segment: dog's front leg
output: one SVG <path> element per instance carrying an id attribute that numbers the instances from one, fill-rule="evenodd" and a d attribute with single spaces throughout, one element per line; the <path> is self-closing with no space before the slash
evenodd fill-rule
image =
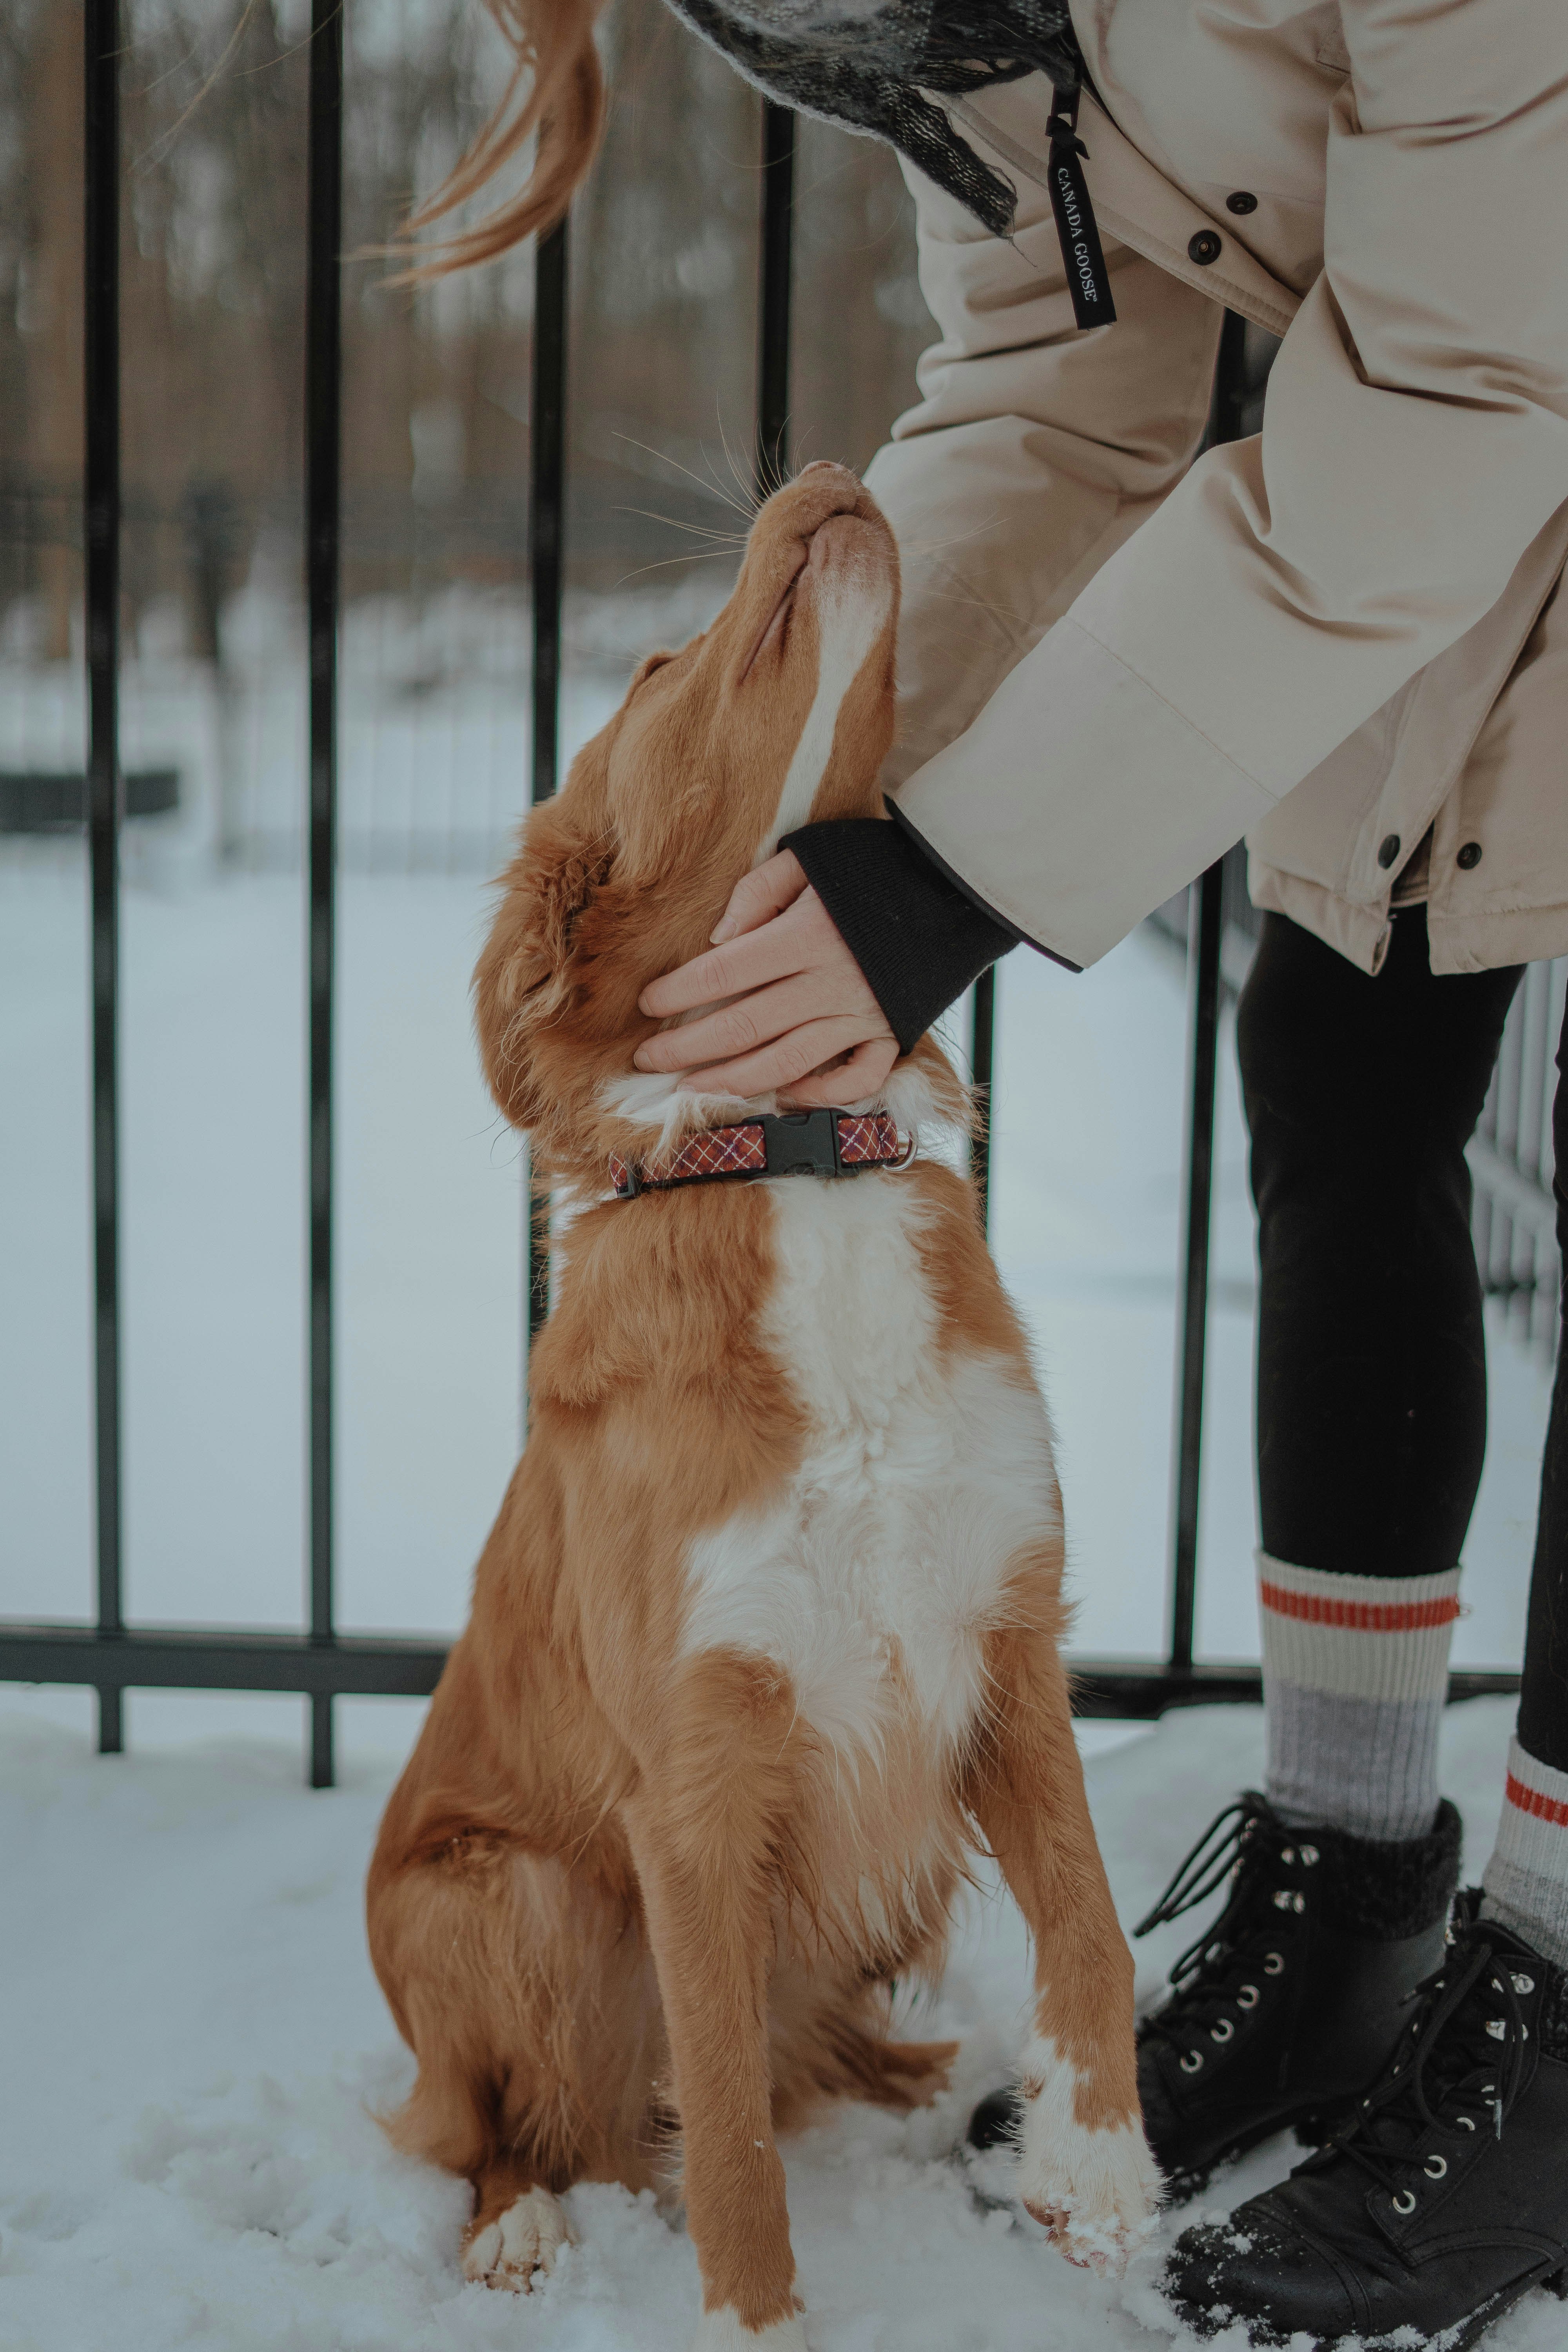
<path id="1" fill-rule="evenodd" d="M 1137 2092 L 1133 2032 L 1133 1962 L 1118 1922 L 1090 1821 L 1063 1669 L 1053 1640 L 1033 1631 L 1011 1629 L 989 1636 L 986 1659 L 989 1705 L 984 1735 L 970 1770 L 964 1799 L 994 1851 L 1030 1930 L 1037 1957 L 1033 2028 L 1022 2057 L 1021 2197 L 1030 2211 L 1051 2231 L 1070 2258 L 1100 2269 L 1118 2268 L 1139 2239 L 1158 2199 L 1161 2180 L 1144 2139 Z"/>
<path id="2" fill-rule="evenodd" d="M 766 1995 L 773 1935 L 770 1859 L 791 1800 L 790 1734 L 795 1708 L 787 1681 L 754 1657 L 709 1653 L 690 1662 L 668 1713 L 668 1736 L 625 1809 L 664 2009 L 682 2129 L 684 2200 L 702 2279 L 703 2308 L 696 2340 L 699 2352 L 765 2346 L 768 2352 L 805 2352 L 781 2162 L 772 2126 Z"/>

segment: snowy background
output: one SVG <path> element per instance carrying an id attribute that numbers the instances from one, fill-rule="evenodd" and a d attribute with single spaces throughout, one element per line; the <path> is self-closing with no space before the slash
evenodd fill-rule
<path id="1" fill-rule="evenodd" d="M 577 2352 L 683 2347 L 697 2306 L 694 2260 L 679 2227 L 609 2189 L 574 2193 L 580 2248 L 528 2305 L 460 2285 L 455 2260 L 466 2190 L 390 2153 L 370 2115 L 398 2098 L 408 2072 L 363 1955 L 359 1889 L 378 1811 L 421 1717 L 414 1703 L 340 1702 L 343 1787 L 304 1793 L 298 1699 L 132 1692 L 125 1759 L 94 1759 L 86 1693 L 0 1690 L 0 2345 L 7 2352 L 163 2352 L 181 2343 L 281 2352 L 531 2346 Z M 128 827 L 122 946 L 126 1596 L 133 1620 L 298 1625 L 303 1582 L 303 903 L 297 860 L 301 709 L 295 638 L 263 582 L 226 634 L 247 655 L 223 687 L 146 629 L 125 677 L 126 764 L 181 766 L 181 813 Z M 456 1632 L 472 1560 L 512 1463 L 520 1423 L 521 1161 L 479 1083 L 466 988 L 487 915 L 486 882 L 527 775 L 527 679 L 516 605 L 467 593 L 416 609 L 390 599 L 352 613 L 346 628 L 339 1010 L 340 1621 L 347 1628 Z M 1152 1655 L 1163 1647 L 1184 1032 L 1181 959 L 1142 932 L 1080 980 L 1018 954 L 1000 972 L 993 1232 L 1005 1273 L 1029 1321 L 1058 1425 L 1081 1650 Z M 917 2031 L 963 2036 L 952 2093 L 910 2123 L 849 2110 L 791 2152 L 790 2187 L 813 2352 L 1135 2345 L 1162 2322 L 1142 2268 L 1118 2287 L 1071 2272 L 1016 2213 L 986 2209 L 953 2155 L 968 2105 L 1005 2067 L 1028 1977 L 1022 1923 L 1000 1895 L 965 1916 L 945 1992 Z M 0 1614 L 89 1615 L 92 1555 L 85 862 L 80 840 L 0 842 Z M 1198 1635 L 1204 1656 L 1257 1655 L 1249 1431 L 1255 1263 L 1229 1022 L 1222 1066 Z M 1139 1733 L 1087 1726 L 1093 1802 L 1124 1916 L 1137 1916 L 1210 1814 L 1262 1766 L 1256 1711 L 1212 1709 Z M 1497 1324 L 1490 1333 L 1493 1426 L 1455 1655 L 1465 1664 L 1512 1664 L 1521 1643 L 1547 1375 Z M 612 706 L 637 645 L 685 635 L 705 592 L 601 602 L 574 614 L 565 723 L 576 740 Z M 16 643 L 0 668 L 7 763 L 68 766 L 81 759 L 79 673 Z M 1447 1782 L 1466 1810 L 1478 1871 L 1497 1817 L 1509 1708 L 1486 1702 L 1449 1719 Z M 1560 2306 L 1530 2303 L 1496 2333 L 1499 2352 L 1542 2352 L 1561 2340 Z M 243 784 L 244 854 L 218 856 L 225 774 Z M 1210 2194 L 1229 2200 L 1289 2166 L 1279 2143 Z M 1186 1921 L 1142 1952 L 1145 1992 L 1185 1937 Z"/>

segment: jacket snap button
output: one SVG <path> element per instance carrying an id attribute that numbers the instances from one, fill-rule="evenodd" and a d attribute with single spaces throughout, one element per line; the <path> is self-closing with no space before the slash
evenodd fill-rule
<path id="1" fill-rule="evenodd" d="M 1457 864 L 1464 870 L 1473 869 L 1480 861 L 1483 854 L 1480 844 L 1472 841 L 1462 845 L 1457 854 Z"/>
<path id="2" fill-rule="evenodd" d="M 1255 194 L 1246 191 L 1237 191 L 1226 197 L 1226 209 L 1234 215 L 1249 215 L 1257 209 L 1258 200 Z"/>
<path id="3" fill-rule="evenodd" d="M 1385 870 L 1392 866 L 1399 854 L 1401 845 L 1400 836 L 1391 833 L 1382 842 L 1377 853 L 1377 860 L 1380 866 Z M 1461 852 L 1461 863 L 1464 856 Z"/>
<path id="4" fill-rule="evenodd" d="M 1197 233 L 1191 238 L 1187 248 L 1190 259 L 1197 264 L 1206 266 L 1217 258 L 1222 248 L 1222 239 L 1216 232 L 1205 229 Z"/>

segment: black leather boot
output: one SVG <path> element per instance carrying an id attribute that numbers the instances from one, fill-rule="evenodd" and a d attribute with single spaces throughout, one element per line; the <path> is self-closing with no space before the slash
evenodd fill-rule
<path id="1" fill-rule="evenodd" d="M 1179 1916 L 1211 1892 L 1235 1855 L 1230 1900 L 1217 1920 L 1174 1966 L 1170 1999 L 1139 2027 L 1139 2083 L 1146 2135 L 1175 2200 L 1197 2193 L 1215 2166 L 1289 2125 L 1312 2140 L 1378 2072 L 1407 2021 L 1418 1984 L 1438 1961 L 1458 1874 L 1461 1826 L 1453 1806 L 1442 1804 L 1435 1830 L 1424 1839 L 1395 1843 L 1360 1840 L 1335 1829 L 1288 1830 L 1261 1796 L 1250 1792 L 1213 1825 L 1136 1933 Z"/>
<path id="2" fill-rule="evenodd" d="M 1207 1897 L 1233 1870 L 1230 1898 L 1220 1916 L 1173 1969 L 1171 1998 L 1139 2027 L 1138 2076 L 1145 2133 L 1174 2201 L 1196 2193 L 1215 2166 L 1289 2125 L 1314 2138 L 1376 2074 L 1406 2021 L 1418 1983 L 1437 1962 L 1457 1877 L 1461 1824 L 1446 1802 L 1428 1838 L 1392 1843 L 1359 1840 L 1337 1830 L 1289 1831 L 1259 1794 L 1248 1793 L 1215 1819 L 1136 1934 L 1180 1916 Z M 984 2147 L 1011 2137 L 1018 2109 L 1009 2090 L 984 2100 L 970 2120 L 970 2144 Z"/>
<path id="3" fill-rule="evenodd" d="M 1174 2310 L 1202 2335 L 1243 2321 L 1253 2344 L 1399 2341 L 1462 2352 L 1531 2286 L 1540 2284 L 1568 2298 L 1568 1972 L 1547 1962 L 1515 1934 L 1479 1918 L 1479 1895 L 1465 1896 L 1454 1937 L 1389 2065 L 1327 2144 L 1280 2186 L 1241 2206 L 1225 2224 L 1189 2228 L 1173 2247 L 1163 2283 Z"/>

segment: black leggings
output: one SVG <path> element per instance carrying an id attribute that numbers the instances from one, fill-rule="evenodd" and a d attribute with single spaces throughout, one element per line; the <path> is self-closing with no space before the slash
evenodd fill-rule
<path id="1" fill-rule="evenodd" d="M 1486 1371 L 1481 1292 L 1470 1231 L 1471 1183 L 1463 1151 L 1479 1118 L 1521 968 L 1435 978 L 1429 970 L 1425 908 L 1398 913 L 1384 969 L 1373 979 L 1292 922 L 1270 913 L 1239 1007 L 1238 1041 L 1261 1246 L 1257 1424 L 1262 1548 L 1275 1558 L 1303 1567 L 1385 1579 L 1451 1570 L 1459 1557 L 1479 1482 L 1486 1443 Z M 1520 1738 L 1531 1756 L 1568 1770 L 1568 1360 L 1560 1357 L 1546 1444 L 1520 1717 Z M 1558 1234 L 1568 1260 L 1568 1023 L 1564 1026 L 1553 1115 Z"/>

